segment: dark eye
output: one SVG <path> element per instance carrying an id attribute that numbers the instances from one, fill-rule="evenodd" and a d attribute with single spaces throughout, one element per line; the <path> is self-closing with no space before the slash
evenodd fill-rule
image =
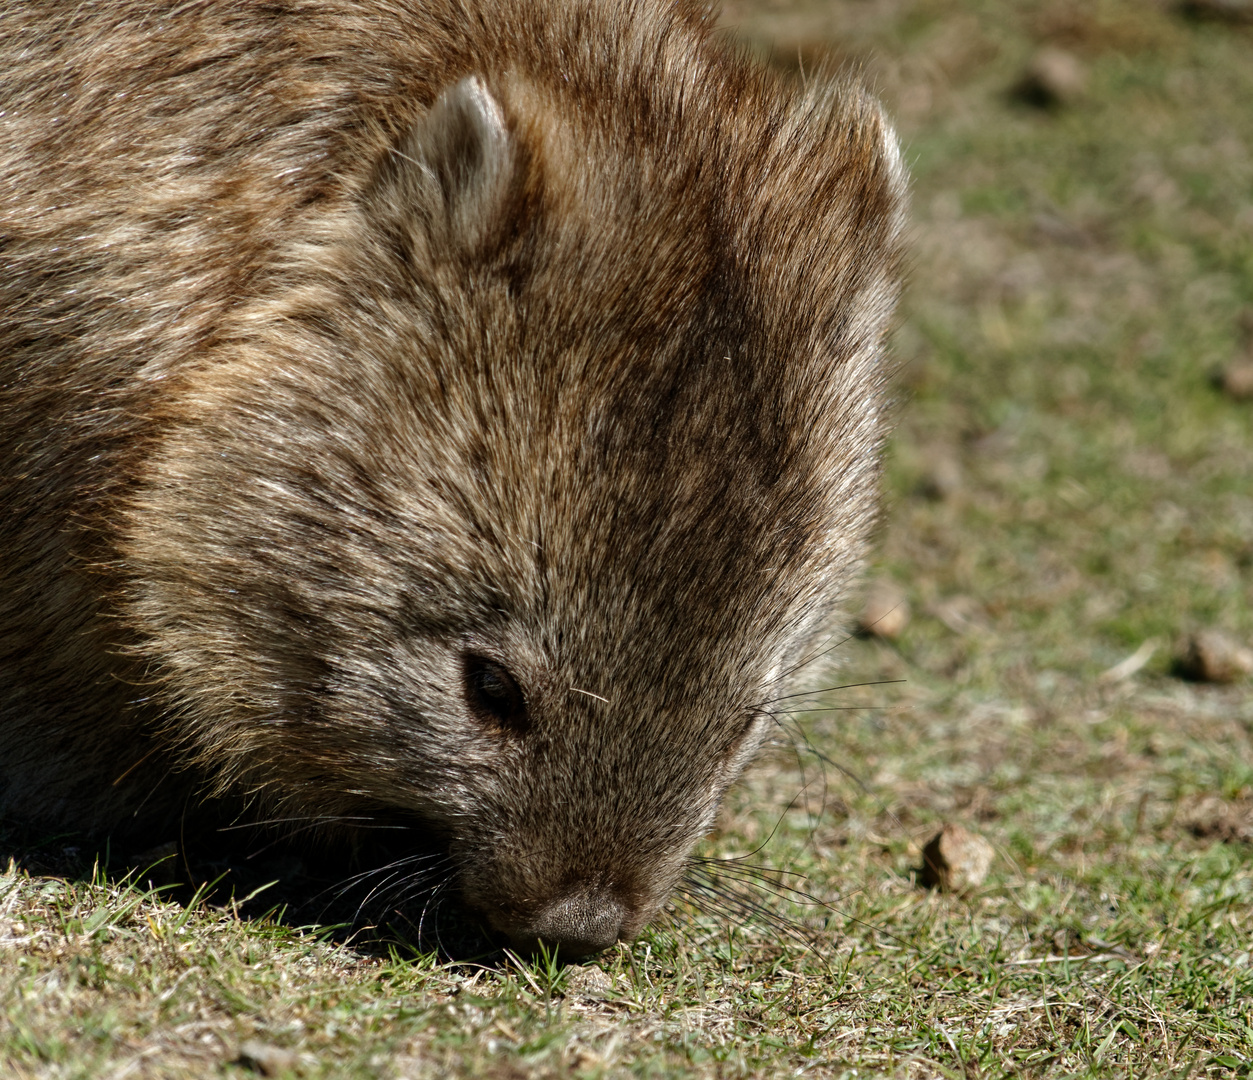
<path id="1" fill-rule="evenodd" d="M 481 722 L 517 734 L 523 734 L 530 725 L 525 699 L 515 679 L 503 665 L 479 656 L 467 655 L 464 661 L 464 684 L 467 701 L 472 711 Z"/>

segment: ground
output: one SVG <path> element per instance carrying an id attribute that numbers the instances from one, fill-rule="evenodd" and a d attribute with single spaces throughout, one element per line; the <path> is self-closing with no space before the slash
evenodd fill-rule
<path id="1" fill-rule="evenodd" d="M 1242 397 L 1238 375 L 1253 342 L 1253 6 L 1234 0 L 1180 6 L 1148 0 L 728 0 L 721 21 L 769 61 L 808 79 L 829 64 L 855 65 L 896 117 L 914 180 L 912 274 L 895 346 L 902 369 L 882 531 L 870 579 L 908 621 L 895 637 L 848 638 L 813 668 L 814 687 L 852 686 L 799 699 L 781 719 L 780 740 L 733 793 L 676 909 L 639 941 L 585 965 L 455 965 L 282 917 L 161 892 L 150 875 L 41 875 L 64 838 L 47 838 L 0 877 L 0 1073 L 11 1077 L 200 1076 L 488 1077 L 751 1076 L 888 1077 L 1253 1076 L 1253 696 L 1246 676 L 1224 683 L 1183 679 L 1188 636 L 1208 629 L 1246 648 L 1253 633 L 1253 402 Z M 992 845 L 988 877 L 955 894 L 921 888 L 922 848 L 946 824 L 964 827 Z"/>

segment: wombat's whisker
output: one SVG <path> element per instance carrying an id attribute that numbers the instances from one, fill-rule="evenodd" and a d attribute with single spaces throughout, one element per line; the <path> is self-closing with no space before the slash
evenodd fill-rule
<path id="1" fill-rule="evenodd" d="M 819 935 L 796 924 L 760 902 L 736 890 L 730 890 L 716 881 L 692 881 L 686 878 L 679 888 L 680 892 L 687 895 L 699 910 L 725 917 L 732 921 L 754 921 L 779 934 L 821 954 L 823 943 Z"/>
<path id="2" fill-rule="evenodd" d="M 405 829 L 411 827 L 403 825 L 376 823 L 374 817 L 362 815 L 297 815 L 293 816 L 262 819 L 216 827 L 216 832 L 227 832 L 253 829 L 259 827 L 290 824 L 315 825 L 351 823 L 355 828 L 384 828 Z"/>
<path id="3" fill-rule="evenodd" d="M 307 833 L 326 829 L 331 825 L 336 825 L 345 822 L 353 822 L 354 827 L 362 830 L 407 829 L 409 826 L 392 825 L 381 823 L 370 823 L 368 819 L 364 819 L 365 823 L 356 822 L 351 818 L 326 817 L 312 819 L 300 828 L 285 829 L 268 843 L 250 852 L 246 857 L 250 860 L 258 857 L 278 846 L 289 843 L 297 837 Z M 228 829 L 222 829 L 218 831 L 231 831 Z M 299 819 L 288 819 L 294 821 Z"/>
<path id="4" fill-rule="evenodd" d="M 798 763 L 800 750 L 795 741 L 798 737 L 803 742 L 806 752 L 814 757 L 820 764 L 831 767 L 856 786 L 861 793 L 875 799 L 879 813 L 888 818 L 899 832 L 904 833 L 905 827 L 888 803 L 877 795 L 870 786 L 849 767 L 837 761 L 819 749 L 797 723 L 792 722 L 790 726 L 794 729 L 794 734 L 789 733 L 798 754 Z M 827 780 L 824 770 L 823 776 L 824 794 L 822 802 L 826 805 Z M 780 729 L 788 733 L 788 729 L 780 722 Z M 801 766 L 802 777 L 805 772 Z"/>
<path id="5" fill-rule="evenodd" d="M 419 941 L 423 937 L 428 916 L 436 929 L 436 944 L 442 951 L 442 943 L 439 938 L 438 923 L 438 912 L 445 900 L 449 882 L 445 880 L 438 883 L 431 891 L 419 914 L 418 923 L 418 933 Z"/>
<path id="6" fill-rule="evenodd" d="M 421 853 L 402 857 L 386 864 L 370 868 L 337 883 L 341 891 L 338 895 L 342 895 L 342 891 L 361 881 L 390 870 L 400 870 L 420 865 L 425 863 L 424 870 L 436 869 L 449 862 L 447 856 L 440 853 Z"/>
<path id="7" fill-rule="evenodd" d="M 875 931 L 882 934 L 892 940 L 904 943 L 905 939 L 879 925 L 856 917 L 834 906 L 866 890 L 864 885 L 841 893 L 828 901 L 815 896 L 805 895 L 801 904 L 818 907 L 852 923 Z"/>
<path id="8" fill-rule="evenodd" d="M 354 917 L 354 923 L 360 920 L 363 912 L 371 900 L 377 895 L 391 882 L 400 877 L 399 872 L 394 872 L 388 875 L 365 896 L 358 904 Z"/>
<path id="9" fill-rule="evenodd" d="M 865 705 L 814 708 L 802 707 L 796 709 L 772 710 L 763 710 L 763 714 L 773 717 L 788 717 L 795 718 L 826 713 L 844 711 L 854 711 L 872 713 L 889 713 L 913 710 L 914 706 L 909 704 L 879 706 Z"/>
<path id="10" fill-rule="evenodd" d="M 775 680 L 776 683 L 783 682 L 800 672 L 810 665 L 827 656 L 854 638 L 851 634 L 840 635 L 838 640 L 822 649 L 803 658 L 796 663 L 779 674 Z"/>
<path id="11" fill-rule="evenodd" d="M 447 879 L 436 882 L 432 882 L 424 876 L 408 878 L 399 882 L 395 892 L 388 900 L 389 906 L 402 907 L 407 905 L 416 897 L 425 895 L 429 898 L 436 891 L 446 886 Z"/>
<path id="12" fill-rule="evenodd" d="M 703 857 L 692 860 L 693 866 L 707 872 L 721 876 L 741 876 L 748 880 L 758 881 L 761 876 L 770 874 L 795 877 L 801 880 L 807 880 L 806 876 L 800 872 L 784 868 L 770 867 L 759 864 L 749 864 L 742 861 L 751 856 L 747 854 L 733 858 L 721 858 Z"/>
<path id="13" fill-rule="evenodd" d="M 415 857 L 396 861 L 389 872 L 384 867 L 375 867 L 351 876 L 321 890 L 311 898 L 311 903 L 327 897 L 317 918 L 324 919 L 329 911 L 357 888 L 370 886 L 366 894 L 358 900 L 345 923 L 360 930 L 370 929 L 370 924 L 379 920 L 370 913 L 395 904 L 408 903 L 408 897 L 431 891 L 447 883 L 447 860 L 441 857 Z M 407 894 L 403 901 L 394 898 L 401 893 Z M 383 879 L 371 884 L 376 877 Z"/>
<path id="14" fill-rule="evenodd" d="M 889 680 L 877 680 L 840 685 L 790 694 L 764 700 L 748 707 L 749 710 L 758 709 L 763 709 L 767 706 L 782 701 L 810 697 L 846 689 L 865 687 L 890 685 L 907 682 L 905 679 L 891 679 Z"/>
<path id="15" fill-rule="evenodd" d="M 823 932 L 800 927 L 736 889 L 729 889 L 714 881 L 692 881 L 689 874 L 679 892 L 695 887 L 704 887 L 701 904 L 705 903 L 704 896 L 715 896 L 725 914 L 732 916 L 746 916 L 759 919 L 771 929 L 786 933 L 815 947 L 822 955 Z M 856 917 L 834 906 L 865 890 L 863 885 L 843 893 L 829 901 L 798 890 L 797 895 L 785 894 L 781 897 L 799 905 L 816 907 L 849 922 L 875 931 L 894 941 L 905 943 L 904 939 L 881 926 Z M 774 892 L 768 881 L 749 881 L 744 884 Z"/>

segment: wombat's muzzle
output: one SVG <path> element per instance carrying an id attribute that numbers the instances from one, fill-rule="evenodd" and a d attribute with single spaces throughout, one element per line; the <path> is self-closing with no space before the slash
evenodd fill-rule
<path id="1" fill-rule="evenodd" d="M 491 920 L 496 929 L 508 937 L 512 948 L 525 954 L 537 953 L 541 946 L 556 953 L 561 960 L 574 960 L 600 952 L 615 943 L 621 937 L 628 913 L 625 905 L 609 894 L 591 893 L 562 898 L 548 903 L 526 917 L 515 921 L 499 913 Z"/>

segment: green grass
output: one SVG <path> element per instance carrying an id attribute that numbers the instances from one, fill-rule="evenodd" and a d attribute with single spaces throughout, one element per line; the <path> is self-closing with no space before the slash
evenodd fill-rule
<path id="1" fill-rule="evenodd" d="M 1209 375 L 1249 346 L 1242 325 L 1253 300 L 1253 31 L 1183 19 L 1170 5 L 1120 0 L 1073 2 L 745 0 L 728 4 L 727 22 L 785 63 L 829 49 L 858 61 L 897 117 L 914 174 L 915 264 L 898 339 L 903 397 L 888 469 L 887 514 L 874 573 L 907 594 L 915 616 L 898 641 L 850 640 L 817 685 L 905 680 L 831 694 L 794 718 L 799 757 L 785 744 L 749 772 L 702 853 L 723 897 L 677 907 L 639 941 L 581 967 L 442 965 L 432 957 L 342 943 L 330 933 L 199 901 L 181 903 L 129 880 L 37 877 L 15 865 L 0 880 L 0 1071 L 14 1077 L 245 1076 L 240 1047 L 252 1040 L 295 1052 L 291 1073 L 307 1077 L 578 1076 L 1204 1077 L 1253 1075 L 1253 697 L 1248 684 L 1202 687 L 1171 677 L 1171 652 L 1190 629 L 1215 626 L 1247 642 L 1253 635 L 1253 409 L 1214 390 Z M 916 886 L 922 845 L 947 821 L 981 832 L 998 852 L 987 882 L 967 897 L 935 895 Z M 1087 94 L 1066 109 L 1035 111 L 1010 95 L 1028 57 L 1043 43 L 1071 49 L 1088 68 Z M 1100 676 L 1150 640 L 1157 644 L 1147 667 L 1118 682 Z M 937 459 L 962 477 L 940 500 L 925 493 Z"/>

